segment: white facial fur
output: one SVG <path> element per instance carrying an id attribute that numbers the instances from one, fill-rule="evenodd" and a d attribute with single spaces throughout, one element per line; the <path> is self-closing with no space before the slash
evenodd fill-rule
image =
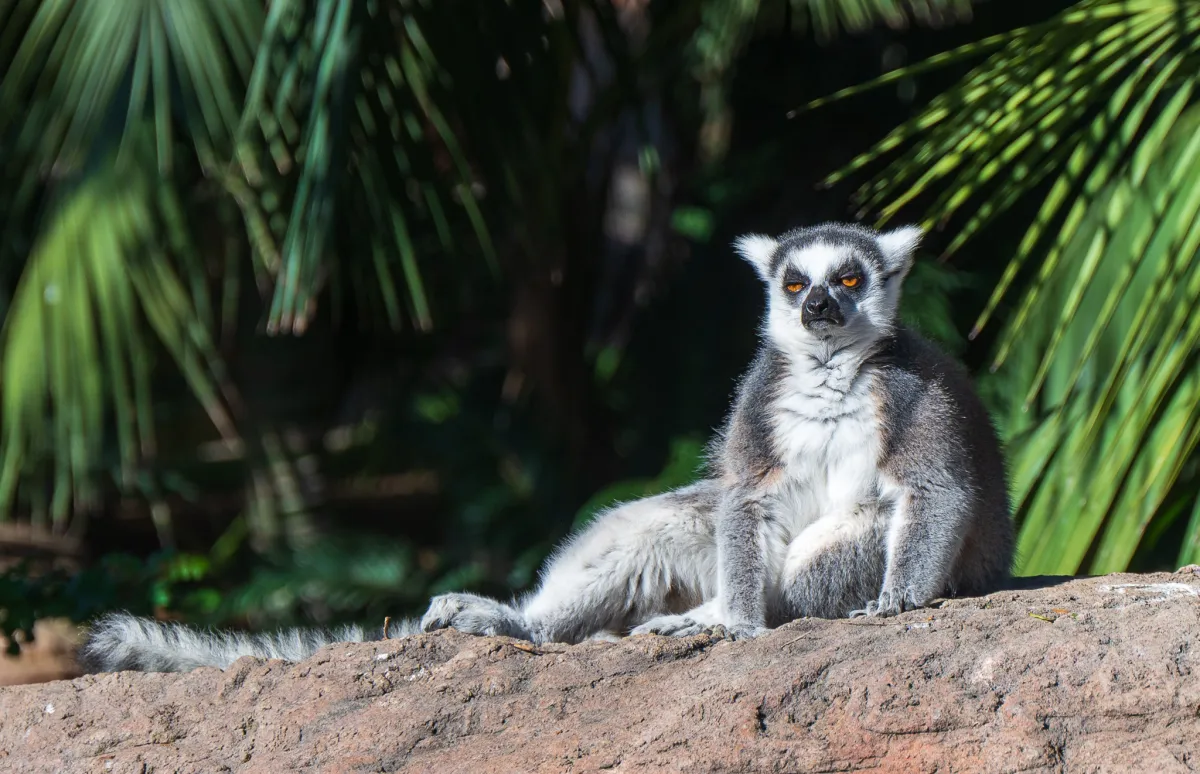
<path id="1" fill-rule="evenodd" d="M 770 237 L 759 235 L 745 235 L 735 242 L 735 250 L 754 267 L 767 286 L 769 309 L 764 333 L 781 349 L 796 354 L 806 353 L 825 361 L 835 352 L 846 348 L 863 349 L 890 332 L 896 323 L 901 285 L 912 264 L 914 251 L 923 235 L 919 228 L 908 226 L 879 234 L 872 233 L 883 263 L 861 254 L 854 240 L 838 241 L 835 234 L 816 241 L 803 240 L 801 245 L 793 248 Z M 841 305 L 846 316 L 845 325 L 816 332 L 806 329 L 801 321 L 801 306 L 808 293 L 820 283 L 828 283 L 830 272 L 850 261 L 861 268 L 866 278 L 865 286 L 857 293 L 847 294 L 837 287 L 834 292 L 851 302 Z M 795 298 L 784 289 L 789 268 L 810 278 L 810 284 Z M 779 256 L 780 249 L 788 251 Z"/>

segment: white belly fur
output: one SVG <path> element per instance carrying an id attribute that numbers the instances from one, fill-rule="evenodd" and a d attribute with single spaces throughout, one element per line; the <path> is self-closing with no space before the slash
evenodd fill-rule
<path id="1" fill-rule="evenodd" d="M 837 384 L 835 370 L 823 369 L 790 373 L 786 388 L 775 404 L 775 449 L 783 465 L 783 474 L 778 481 L 773 498 L 773 517 L 767 535 L 769 562 L 776 576 L 784 571 L 783 564 L 789 553 L 801 560 L 807 547 L 816 551 L 825 543 L 863 531 L 879 514 L 881 503 L 893 490 L 878 468 L 881 441 L 876 403 L 870 393 L 871 375 L 858 373 L 849 384 Z"/>

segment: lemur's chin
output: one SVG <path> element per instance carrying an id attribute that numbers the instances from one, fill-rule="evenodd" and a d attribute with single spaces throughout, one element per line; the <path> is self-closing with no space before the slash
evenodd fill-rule
<path id="1" fill-rule="evenodd" d="M 843 327 L 843 322 L 832 318 L 816 318 L 807 320 L 803 324 L 806 329 L 815 333 L 832 333 L 837 329 Z"/>

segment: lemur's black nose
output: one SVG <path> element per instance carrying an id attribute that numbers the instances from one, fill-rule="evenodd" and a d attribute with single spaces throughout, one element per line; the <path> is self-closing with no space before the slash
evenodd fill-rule
<path id="1" fill-rule="evenodd" d="M 811 315 L 819 316 L 824 314 L 828 311 L 830 304 L 830 297 L 828 292 L 824 286 L 819 285 L 811 290 L 805 302 L 805 311 Z"/>
<path id="2" fill-rule="evenodd" d="M 827 287 L 823 285 L 816 285 L 809 292 L 803 303 L 801 310 L 801 322 L 804 327 L 813 330 L 822 330 L 843 325 L 844 321 L 842 311 L 836 298 L 832 297 Z"/>

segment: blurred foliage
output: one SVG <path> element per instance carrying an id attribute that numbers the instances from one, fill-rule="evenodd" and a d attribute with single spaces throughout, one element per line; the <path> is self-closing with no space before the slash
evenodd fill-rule
<path id="1" fill-rule="evenodd" d="M 704 448 L 753 349 L 762 291 L 726 247 L 735 234 L 846 216 L 849 196 L 864 220 L 916 219 L 935 229 L 905 291 L 903 316 L 974 369 L 1010 448 L 1024 572 L 1102 571 L 1196 560 L 1200 549 L 1200 494 L 1194 325 L 1197 186 L 1193 98 L 1200 5 L 1179 0 L 969 2 L 965 0 L 210 0 L 0 0 L 0 515 L 87 548 L 76 570 L 10 563 L 0 578 L 1 628 L 20 631 L 40 614 L 86 618 L 112 606 L 213 624 L 261 627 L 414 613 L 431 592 L 464 587 L 502 596 L 529 587 L 550 547 L 610 505 L 685 484 L 701 473 Z"/>
<path id="2" fill-rule="evenodd" d="M 207 558 L 197 555 L 181 555 L 174 552 L 158 552 L 146 557 L 114 552 L 107 554 L 85 569 L 73 572 L 58 568 L 47 570 L 28 563 L 17 564 L 0 575 L 0 634 L 7 640 L 8 653 L 16 654 L 20 637 L 31 638 L 35 621 L 48 618 L 66 618 L 77 621 L 85 621 L 108 610 L 120 608 L 142 615 L 150 615 L 167 607 L 192 620 L 199 620 L 217 608 L 220 594 L 213 589 L 195 586 L 208 572 Z"/>

